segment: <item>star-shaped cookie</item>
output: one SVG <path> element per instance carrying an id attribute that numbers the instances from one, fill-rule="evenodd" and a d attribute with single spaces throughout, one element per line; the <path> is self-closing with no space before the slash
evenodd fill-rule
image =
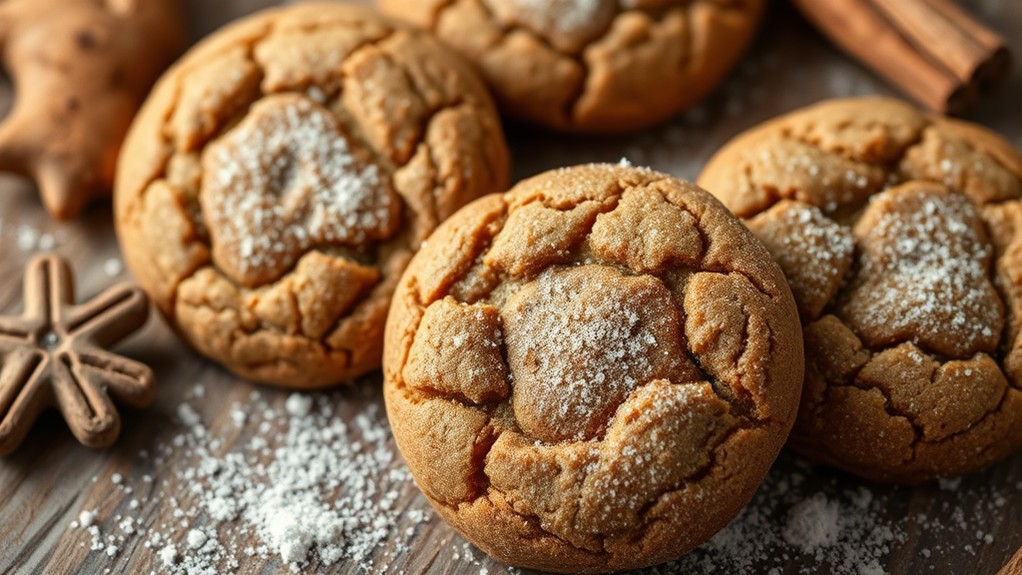
<path id="1" fill-rule="evenodd" d="M 49 406 L 58 408 L 78 441 L 89 447 L 106 447 L 116 440 L 120 430 L 120 418 L 111 400 L 111 396 L 130 406 L 143 407 L 151 403 L 156 391 L 153 373 L 146 365 L 105 350 L 142 326 L 148 318 L 149 306 L 145 294 L 137 287 L 127 284 L 114 286 L 88 302 L 75 305 L 72 275 L 66 262 L 55 255 L 42 255 L 31 260 L 26 268 L 24 284 L 24 312 L 19 316 L 0 316 L 0 455 L 8 454 L 18 447 L 41 411 Z"/>

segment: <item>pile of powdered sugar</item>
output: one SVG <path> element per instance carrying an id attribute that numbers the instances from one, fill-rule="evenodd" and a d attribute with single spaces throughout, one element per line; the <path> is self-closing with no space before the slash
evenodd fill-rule
<path id="1" fill-rule="evenodd" d="M 113 487 L 121 491 L 124 501 L 113 516 L 101 518 L 96 510 L 86 509 L 70 527 L 84 529 L 91 540 L 82 544 L 114 558 L 127 546 L 142 544 L 152 552 L 154 572 L 193 575 L 212 575 L 236 570 L 246 557 L 277 559 L 296 573 L 308 566 L 327 566 L 343 560 L 366 568 L 381 567 L 374 558 L 383 542 L 397 542 L 397 552 L 402 549 L 401 541 L 413 535 L 416 527 L 430 516 L 422 507 L 402 511 L 394 504 L 414 487 L 407 469 L 397 461 L 386 422 L 375 403 L 349 420 L 341 416 L 328 395 L 289 395 L 282 409 L 275 408 L 256 391 L 245 404 L 235 403 L 230 410 L 231 424 L 210 430 L 203 422 L 192 402 L 203 398 L 204 389 L 198 385 L 189 402 L 180 403 L 176 415 L 182 427 L 171 438 L 140 454 L 139 467 L 173 465 L 176 469 L 170 479 L 156 481 L 148 474 L 133 482 L 118 473 L 112 476 Z M 172 516 L 174 520 L 158 524 L 146 524 L 151 509 L 160 508 L 162 517 Z M 241 437 L 228 448 L 237 434 Z"/>

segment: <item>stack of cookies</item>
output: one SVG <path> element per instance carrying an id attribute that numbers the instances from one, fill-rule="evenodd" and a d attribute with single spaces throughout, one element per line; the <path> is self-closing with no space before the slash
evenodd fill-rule
<path id="1" fill-rule="evenodd" d="M 307 4 L 265 11 L 224 28 L 194 47 L 157 82 L 123 141 L 115 183 L 116 227 L 125 257 L 137 280 L 184 342 L 242 377 L 287 388 L 317 389 L 348 382 L 382 367 L 386 405 L 395 439 L 422 492 L 449 523 L 493 558 L 517 566 L 571 574 L 620 570 L 660 564 L 695 548 L 725 526 L 751 498 L 782 447 L 872 481 L 915 483 L 976 471 L 1022 448 L 1022 155 L 983 127 L 922 113 L 896 100 L 860 99 L 825 102 L 753 128 L 722 147 L 694 184 L 625 162 L 566 167 L 509 185 L 509 157 L 498 113 L 555 130 L 592 133 L 632 130 L 671 117 L 708 94 L 735 63 L 754 34 L 764 7 L 760 0 L 381 0 L 381 9 L 411 24 L 343 3 Z"/>

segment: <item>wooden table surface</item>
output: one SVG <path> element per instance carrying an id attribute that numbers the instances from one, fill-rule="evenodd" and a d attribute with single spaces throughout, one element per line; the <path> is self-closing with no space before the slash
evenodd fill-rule
<path id="1" fill-rule="evenodd" d="M 188 495 L 179 473 L 191 463 L 180 449 L 158 463 L 139 454 L 158 450 L 183 430 L 177 410 L 182 401 L 190 401 L 211 433 L 222 435 L 222 451 L 238 449 L 258 430 L 254 419 L 235 432 L 228 425 L 230 406 L 257 390 L 272 409 L 281 410 L 288 393 L 243 382 L 183 347 L 156 315 L 143 331 L 118 348 L 121 352 L 149 363 L 158 375 L 159 397 L 152 409 L 124 413 L 123 435 L 113 448 L 95 451 L 79 446 L 55 413 L 43 416 L 19 451 L 0 462 L 0 573 L 131 573 L 160 571 L 162 565 L 142 535 L 125 536 L 116 554 L 90 550 L 90 536 L 85 529 L 68 527 L 83 510 L 94 510 L 100 534 L 117 534 L 117 517 L 133 515 L 142 526 L 156 530 L 174 520 L 175 501 Z M 908 489 L 871 485 L 783 454 L 751 506 L 722 536 L 661 572 L 778 573 L 995 573 L 1022 543 L 1022 457 L 1018 456 L 965 479 Z M 732 135 L 767 118 L 826 97 L 893 92 L 832 48 L 781 2 L 775 1 L 762 33 L 745 62 L 707 102 L 672 122 L 628 137 L 578 138 L 551 135 L 516 126 L 508 126 L 516 179 L 558 166 L 589 161 L 616 161 L 622 157 L 693 180 L 709 155 Z M 30 183 L 2 175 L 0 179 L 0 309 L 9 314 L 21 309 L 21 268 L 33 253 L 51 248 L 73 260 L 81 296 L 91 296 L 123 276 L 108 205 L 98 205 L 73 224 L 59 225 L 46 218 Z M 395 488 L 400 519 L 391 536 L 362 561 L 342 561 L 329 567 L 310 565 L 309 572 L 505 573 L 513 570 L 484 558 L 434 515 L 410 481 L 382 486 L 400 475 L 380 476 L 381 494 Z M 1015 72 L 1007 85 L 972 116 L 1022 147 L 1022 73 Z M 191 36 L 198 38 L 227 21 L 274 2 L 267 0 L 188 0 Z M 1022 5 L 1016 0 L 976 0 L 967 3 L 981 18 L 1012 41 L 1014 53 L 1022 55 Z M 378 377 L 369 377 L 356 388 L 320 395 L 347 419 L 358 413 L 375 413 L 377 424 L 384 430 Z M 792 538 L 793 516 L 808 503 L 830 514 L 830 527 L 838 526 L 815 548 Z M 238 538 L 220 541 L 240 562 L 235 571 L 246 573 L 288 572 L 285 565 L 273 557 L 247 556 L 239 550 L 254 541 Z M 10 106 L 10 87 L 0 87 L 0 112 Z M 201 526 L 209 520 L 201 514 L 189 520 Z M 194 398 L 196 383 L 205 389 L 204 398 Z M 382 445 L 396 453 L 391 440 L 384 435 Z M 390 466 L 403 471 L 399 455 Z M 168 528 L 171 536 L 181 536 L 181 529 Z M 141 499 L 141 506 L 133 510 L 131 499 Z"/>

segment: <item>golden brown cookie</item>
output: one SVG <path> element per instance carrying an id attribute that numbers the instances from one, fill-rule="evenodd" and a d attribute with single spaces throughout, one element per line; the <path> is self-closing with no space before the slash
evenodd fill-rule
<path id="1" fill-rule="evenodd" d="M 88 201 L 111 194 L 117 155 L 126 130 L 151 85 L 184 46 L 183 20 L 179 0 L 6 0 L 0 3 L 0 46 L 5 67 L 17 87 L 14 109 L 0 127 L 0 169 L 35 178 L 45 207 L 54 218 L 73 219 Z"/>
<path id="2" fill-rule="evenodd" d="M 488 81 L 502 110 L 508 115 L 557 129 L 580 132 L 619 132 L 654 124 L 694 104 L 713 89 L 737 61 L 755 34 L 764 4 L 762 0 L 378 0 L 384 11 L 432 31 L 475 63 Z"/>
<path id="3" fill-rule="evenodd" d="M 197 45 L 161 79 L 132 126 L 120 161 L 115 196 L 117 230 L 128 265 L 177 331 L 195 348 L 243 377 L 289 387 L 317 388 L 348 380 L 379 366 L 385 318 L 393 288 L 414 251 L 436 225 L 468 201 L 507 185 L 508 159 L 499 120 L 482 83 L 466 63 L 430 37 L 385 18 L 364 7 L 325 2 L 268 10 L 226 27 Z"/>
<path id="4" fill-rule="evenodd" d="M 468 205 L 439 227 L 402 276 L 388 320 L 384 364 L 386 403 L 395 438 L 420 488 L 440 514 L 473 543 L 497 559 L 518 566 L 561 572 L 601 572 L 652 565 L 674 558 L 701 543 L 726 524 L 750 499 L 784 442 L 796 412 L 804 359 L 796 308 L 782 274 L 762 245 L 719 202 L 693 185 L 653 171 L 620 166 L 590 165 L 549 172 L 522 182 L 505 194 L 487 196 Z"/>
<path id="5" fill-rule="evenodd" d="M 899 101 L 876 98 L 834 100 L 788 114 L 738 136 L 711 159 L 698 181 L 743 219 L 777 259 L 791 284 L 804 326 L 807 364 L 803 400 L 790 445 L 810 458 L 874 480 L 910 483 L 970 472 L 1002 458 L 1022 445 L 1022 194 L 1022 159 L 1004 140 L 980 126 L 924 114 Z"/>

